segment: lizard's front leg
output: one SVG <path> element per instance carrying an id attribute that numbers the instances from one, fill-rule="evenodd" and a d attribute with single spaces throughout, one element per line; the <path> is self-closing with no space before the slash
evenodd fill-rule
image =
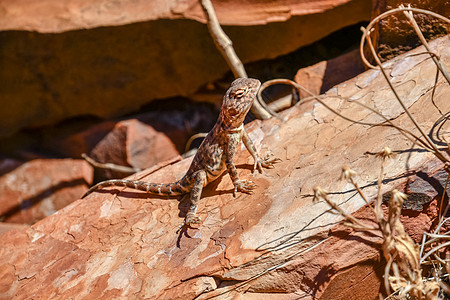
<path id="1" fill-rule="evenodd" d="M 253 172 L 257 169 L 262 173 L 264 172 L 263 171 L 262 167 L 269 168 L 274 168 L 273 164 L 280 161 L 280 159 L 276 158 L 271 155 L 267 155 L 263 158 L 260 158 L 254 145 L 252 141 L 245 130 L 245 129 L 241 130 L 243 131 L 242 140 L 245 146 L 248 151 L 252 156 L 254 160 L 254 167 Z"/>
<path id="2" fill-rule="evenodd" d="M 203 187 L 204 187 L 206 179 L 206 173 L 203 169 L 193 174 L 193 185 L 190 194 L 190 200 L 191 204 L 188 212 L 182 225 L 186 225 L 191 227 L 192 224 L 201 224 L 202 222 L 200 218 L 196 214 L 199 200 L 200 200 Z"/>
<path id="3" fill-rule="evenodd" d="M 257 186 L 251 181 L 240 180 L 237 174 L 237 170 L 234 163 L 234 156 L 236 152 L 236 147 L 239 141 L 238 135 L 232 135 L 228 137 L 228 142 L 226 147 L 225 156 L 225 163 L 229 174 L 234 186 L 234 191 L 233 195 L 236 196 L 237 191 L 243 192 L 251 195 L 253 189 Z"/>

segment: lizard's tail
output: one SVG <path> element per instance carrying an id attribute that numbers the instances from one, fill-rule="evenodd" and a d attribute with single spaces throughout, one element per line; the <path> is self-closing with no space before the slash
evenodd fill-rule
<path id="1" fill-rule="evenodd" d="M 189 188 L 184 177 L 180 180 L 172 183 L 164 184 L 159 184 L 151 183 L 140 181 L 120 179 L 115 179 L 103 181 L 95 185 L 88 190 L 81 198 L 81 200 L 96 190 L 104 187 L 113 186 L 125 186 L 130 188 L 144 191 L 152 194 L 170 196 L 175 196 L 184 194 L 189 192 Z"/>

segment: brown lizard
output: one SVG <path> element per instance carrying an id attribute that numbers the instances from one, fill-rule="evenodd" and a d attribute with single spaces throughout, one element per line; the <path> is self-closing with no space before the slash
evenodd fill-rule
<path id="1" fill-rule="evenodd" d="M 196 214 L 198 204 L 203 187 L 218 177 L 227 169 L 234 186 L 234 196 L 237 191 L 251 194 L 256 185 L 251 181 L 242 180 L 238 178 L 236 167 L 233 161 L 237 147 L 242 139 L 245 146 L 254 159 L 254 170 L 262 171 L 262 167 L 271 168 L 278 159 L 267 156 L 261 159 L 258 155 L 256 149 L 244 128 L 243 121 L 251 107 L 261 83 L 258 79 L 244 78 L 234 80 L 224 96 L 221 111 L 216 123 L 201 144 L 186 174 L 178 181 L 166 184 L 159 184 L 133 180 L 115 179 L 101 182 L 90 188 L 82 198 L 100 188 L 110 186 L 122 186 L 145 191 L 152 194 L 160 195 L 175 196 L 190 193 L 190 207 L 184 221 L 180 227 L 184 225 L 200 224 L 201 220 Z"/>

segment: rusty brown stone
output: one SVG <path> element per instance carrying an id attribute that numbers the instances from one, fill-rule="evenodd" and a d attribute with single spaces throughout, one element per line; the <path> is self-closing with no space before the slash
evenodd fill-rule
<path id="1" fill-rule="evenodd" d="M 157 131 L 153 128 L 135 119 L 118 122 L 111 131 L 100 140 L 90 152 L 90 156 L 100 163 L 111 163 L 123 166 L 128 166 L 143 170 L 159 163 L 173 158 L 180 155 L 171 140 L 163 133 Z M 106 178 L 122 178 L 125 174 L 112 170 L 103 170 Z"/>
<path id="2" fill-rule="evenodd" d="M 216 48 L 205 25 L 197 21 L 202 19 L 198 1 L 129 1 L 93 1 L 77 0 L 65 1 L 45 0 L 37 2 L 8 0 L 1 2 L 0 35 L 2 70 L 1 74 L 0 103 L 9 109 L 0 111 L 0 137 L 10 136 L 20 129 L 54 124 L 61 121 L 82 116 L 93 116 L 103 118 L 117 117 L 134 112 L 149 101 L 181 95 L 186 96 L 193 94 L 201 87 L 222 77 L 229 69 L 224 59 Z M 244 63 L 280 56 L 312 43 L 339 29 L 370 19 L 371 3 L 365 0 L 349 0 L 327 1 L 302 2 L 254 1 L 215 2 L 219 19 L 225 25 L 224 29 L 231 39 L 238 55 Z"/>
<path id="3" fill-rule="evenodd" d="M 0 222 L 0 234 L 11 230 L 15 230 L 24 231 L 30 227 L 29 225 L 23 224 L 8 223 Z"/>
<path id="4" fill-rule="evenodd" d="M 376 39 L 380 56 L 386 59 L 390 59 L 395 56 L 410 50 L 422 44 L 421 43 L 415 32 L 402 12 L 398 12 L 380 21 L 377 28 Z M 448 24 L 441 20 L 429 15 L 414 13 L 415 19 L 424 36 L 429 40 L 448 34 Z M 410 3 L 411 7 L 428 10 L 446 17 L 450 16 L 450 2 L 445 1 L 421 0 L 417 0 Z M 402 5 L 408 5 L 404 1 L 398 0 L 378 0 L 374 2 L 374 9 L 373 16 L 376 16 L 389 10 L 394 9 Z"/>
<path id="5" fill-rule="evenodd" d="M 306 88 L 314 94 L 317 95 L 324 93 L 334 86 L 340 83 L 350 79 L 365 71 L 365 68 L 360 57 L 359 50 L 354 50 L 336 58 L 331 59 L 328 61 L 323 61 L 308 67 L 303 68 L 298 71 L 295 77 L 295 81 Z M 300 98 L 310 97 L 310 94 L 300 90 Z"/>
<path id="6" fill-rule="evenodd" d="M 91 28 L 102 26 L 115 26 L 151 20 L 166 19 L 190 19 L 205 23 L 205 17 L 198 1 L 194 0 L 181 1 L 173 0 L 158 0 L 150 2 L 142 0 L 135 1 L 123 0 L 118 2 L 110 1 L 92 2 L 81 0 L 72 0 L 63 4 L 55 0 L 45 0 L 38 3 L 31 3 L 25 0 L 8 0 L 2 2 L 3 17 L 0 21 L 0 30 L 26 30 L 55 33 L 64 31 Z M 319 14 L 338 6 L 348 4 L 352 0 L 297 2 L 299 1 L 288 1 L 281 3 L 277 1 L 266 1 L 254 0 L 245 2 L 233 0 L 225 2 L 212 1 L 219 20 L 224 25 L 263 25 L 268 23 L 286 21 L 292 17 L 310 14 Z"/>
<path id="7" fill-rule="evenodd" d="M 155 197 L 139 191 L 117 187 L 106 188 L 87 197 L 38 222 L 25 231 L 8 231 L 0 236 L 0 289 L 2 297 L 27 299 L 32 297 L 51 298 L 139 298 L 166 299 L 180 294 L 205 299 L 219 294 L 223 297 L 287 299 L 330 299 L 331 295 L 339 295 L 346 299 L 370 292 L 365 299 L 376 299 L 380 286 L 380 273 L 383 267 L 379 250 L 380 241 L 377 235 L 366 236 L 337 224 L 342 218 L 330 212 L 327 203 L 313 201 L 313 187 L 320 185 L 329 192 L 330 199 L 366 222 L 370 222 L 370 211 L 350 183 L 338 180 L 343 165 L 348 165 L 359 174 L 355 178 L 369 200 L 377 196 L 376 182 L 380 171 L 381 160 L 373 155 L 387 145 L 398 152 L 395 157 L 387 161 L 384 170 L 386 181 L 383 185 L 384 192 L 405 184 L 412 169 L 435 175 L 444 166 L 430 154 L 412 147 L 413 143 L 393 128 L 356 125 L 333 114 L 320 104 L 310 106 L 300 105 L 282 112 L 285 122 L 274 119 L 249 123 L 246 128 L 262 155 L 270 151 L 282 161 L 262 174 L 251 175 L 252 159 L 243 149 L 237 153 L 236 162 L 241 179 L 251 178 L 258 186 L 253 195 L 239 194 L 235 199 L 232 194 L 233 186 L 227 174 L 204 188 L 198 211 L 203 223 L 199 229 L 190 229 L 176 233 L 187 209 L 187 202 L 172 198 Z M 385 64 L 388 73 L 411 112 L 428 133 L 440 115 L 436 107 L 444 111 L 450 110 L 448 99 L 450 88 L 443 78 L 439 79 L 434 97 L 435 106 L 430 104 L 435 68 L 431 60 L 423 56 L 414 56 L 414 62 L 403 55 Z M 333 88 L 325 97 L 325 101 L 346 116 L 372 122 L 382 121 L 377 115 L 354 104 L 357 100 L 374 107 L 401 126 L 412 125 L 396 102 L 378 70 L 370 70 Z M 189 166 L 189 158 L 148 175 L 145 171 L 130 177 L 155 182 L 170 182 L 181 177 Z M 449 38 L 433 41 L 432 48 L 442 55 L 441 59 L 444 64 L 450 63 Z M 432 200 L 425 213 L 432 221 L 437 206 Z M 424 217 L 419 223 L 422 231 L 432 227 Z M 424 51 L 420 48 L 407 55 Z"/>
<path id="8" fill-rule="evenodd" d="M 25 163 L 0 177 L 0 215 L 3 222 L 32 224 L 52 214 L 76 200 L 86 191 L 92 183 L 93 175 L 92 169 L 85 161 L 68 159 L 37 159 Z"/>

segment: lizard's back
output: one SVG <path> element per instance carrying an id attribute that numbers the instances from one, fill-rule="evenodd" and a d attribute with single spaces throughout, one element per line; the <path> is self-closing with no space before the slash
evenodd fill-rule
<path id="1" fill-rule="evenodd" d="M 194 173 L 201 170 L 205 171 L 207 175 L 207 179 L 205 185 L 215 179 L 223 173 L 226 169 L 224 151 L 225 153 L 225 138 L 223 133 L 220 129 L 220 124 L 216 124 L 213 128 L 208 134 L 203 141 L 198 150 L 185 177 L 189 178 Z"/>

